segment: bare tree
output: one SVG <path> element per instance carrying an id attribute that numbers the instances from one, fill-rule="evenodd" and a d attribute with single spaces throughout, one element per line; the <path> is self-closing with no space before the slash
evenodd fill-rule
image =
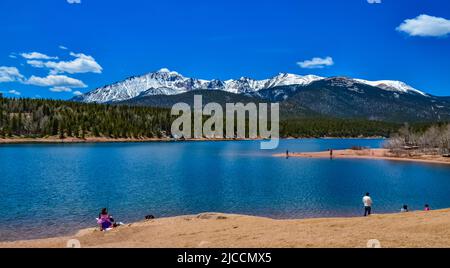
<path id="1" fill-rule="evenodd" d="M 441 132 L 438 126 L 432 126 L 425 131 L 421 137 L 419 145 L 419 147 L 423 148 L 428 153 L 439 148 L 441 136 Z"/>
<path id="2" fill-rule="evenodd" d="M 450 152 L 450 124 L 449 124 L 443 129 L 442 140 L 442 152 L 445 154 L 449 154 Z"/>
<path id="3" fill-rule="evenodd" d="M 417 132 L 413 132 L 409 126 L 406 124 L 400 129 L 398 134 L 392 137 L 384 143 L 384 148 L 388 149 L 393 153 L 397 155 L 407 154 L 412 155 L 419 153 L 436 154 L 448 154 L 450 151 L 450 124 L 442 127 L 437 126 L 432 126 L 422 133 Z"/>
<path id="4" fill-rule="evenodd" d="M 403 139 L 404 143 L 404 145 L 406 145 L 410 144 L 411 138 L 411 131 L 410 127 L 408 123 L 405 123 L 399 130 L 398 135 L 399 133 L 399 137 L 401 137 Z"/>

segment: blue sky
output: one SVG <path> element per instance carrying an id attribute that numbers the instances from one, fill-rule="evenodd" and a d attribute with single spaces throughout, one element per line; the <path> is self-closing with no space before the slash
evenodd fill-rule
<path id="1" fill-rule="evenodd" d="M 383 0 L 379 3 L 368 3 L 375 0 L 349 0 L 341 1 L 329 0 L 303 1 L 299 0 L 255 1 L 211 1 L 83 0 L 79 3 L 67 3 L 75 0 L 48 0 L 44 1 L 2 0 L 0 4 L 0 89 L 6 96 L 38 97 L 68 99 L 80 92 L 86 92 L 100 86 L 165 67 L 189 77 L 229 79 L 244 76 L 261 79 L 273 76 L 281 72 L 327 76 L 347 76 L 372 80 L 390 79 L 403 81 L 416 88 L 435 95 L 450 95 L 450 0 Z"/>

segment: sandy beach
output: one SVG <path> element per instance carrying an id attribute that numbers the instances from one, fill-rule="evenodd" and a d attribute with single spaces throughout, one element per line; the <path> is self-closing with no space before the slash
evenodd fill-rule
<path id="1" fill-rule="evenodd" d="M 450 247 L 450 209 L 425 212 L 412 212 L 397 214 L 374 215 L 367 217 L 293 220 L 277 220 L 266 218 L 248 216 L 213 213 L 207 213 L 198 215 L 164 218 L 122 226 L 109 232 L 103 232 L 93 229 L 83 230 L 72 236 L 26 241 L 4 242 L 0 244 L 0 248 L 65 248 L 69 239 L 76 239 L 80 241 L 82 247 L 100 247 L 113 248 L 117 247 L 136 248 L 159 248 L 163 247 L 174 248 L 206 248 L 210 247 L 229 248 L 245 247 L 252 248 L 322 248 L 362 248 L 367 247 L 368 240 L 373 239 L 379 240 L 382 247 L 392 247 L 396 248 L 411 247 Z"/>
<path id="2" fill-rule="evenodd" d="M 436 155 L 428 155 L 406 156 L 396 156 L 387 149 L 370 149 L 356 150 L 349 149 L 345 150 L 333 150 L 333 159 L 364 159 L 381 160 L 404 161 L 421 162 L 425 163 L 444 164 L 450 164 L 450 158 Z M 330 158 L 330 151 L 324 151 L 322 152 L 310 152 L 300 153 L 290 152 L 288 157 L 309 158 Z M 286 157 L 286 153 L 281 154 L 276 154 L 273 156 L 280 157 Z"/>

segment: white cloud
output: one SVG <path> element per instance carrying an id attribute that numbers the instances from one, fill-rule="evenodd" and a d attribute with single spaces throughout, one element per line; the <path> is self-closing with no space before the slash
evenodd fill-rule
<path id="1" fill-rule="evenodd" d="M 380 4 L 383 2 L 380 0 L 368 0 L 366 1 L 370 4 Z"/>
<path id="2" fill-rule="evenodd" d="M 79 91 L 75 91 L 72 93 L 76 96 L 78 96 L 83 95 L 83 93 Z"/>
<path id="3" fill-rule="evenodd" d="M 102 73 L 103 68 L 97 63 L 95 59 L 91 56 L 80 53 L 77 54 L 72 52 L 71 51 L 70 55 L 76 58 L 71 61 L 61 61 L 57 62 L 51 61 L 46 62 L 37 60 L 30 60 L 26 62 L 34 67 L 39 68 L 46 68 L 51 69 L 51 74 L 64 73 L 74 74 L 77 73 Z"/>
<path id="4" fill-rule="evenodd" d="M 24 76 L 20 74 L 19 70 L 15 67 L 0 66 L 0 83 L 5 82 L 23 81 Z"/>
<path id="5" fill-rule="evenodd" d="M 301 68 L 312 69 L 323 68 L 325 67 L 334 65 L 334 61 L 333 61 L 332 57 L 320 58 L 321 57 L 316 57 L 310 60 L 306 60 L 301 62 L 297 62 L 297 63 Z"/>
<path id="6" fill-rule="evenodd" d="M 17 59 L 17 56 L 15 54 L 11 54 L 10 53 L 9 58 L 16 59 Z"/>
<path id="7" fill-rule="evenodd" d="M 72 89 L 70 87 L 58 86 L 59 87 L 54 87 L 50 88 L 50 91 L 55 92 L 72 92 Z"/>
<path id="8" fill-rule="evenodd" d="M 68 50 L 68 48 L 62 45 L 60 45 L 59 48 L 63 50 Z"/>
<path id="9" fill-rule="evenodd" d="M 58 57 L 53 57 L 37 52 L 33 52 L 29 53 L 21 53 L 20 55 L 24 58 L 30 60 L 35 60 L 39 59 L 44 60 L 58 59 Z"/>
<path id="10" fill-rule="evenodd" d="M 19 96 L 22 94 L 18 91 L 14 90 L 9 90 L 8 93 L 14 95 Z"/>
<path id="11" fill-rule="evenodd" d="M 44 87 L 53 87 L 53 88 L 57 87 L 62 88 L 60 87 L 77 88 L 84 88 L 88 86 L 82 81 L 77 79 L 76 79 L 63 75 L 49 75 L 46 77 L 39 77 L 32 75 L 28 80 L 24 82 L 26 84 Z"/>
<path id="12" fill-rule="evenodd" d="M 447 36 L 450 32 L 450 20 L 443 18 L 426 15 L 423 14 L 413 19 L 406 19 L 401 25 L 396 28 L 397 31 L 404 32 L 412 36 L 418 36 L 424 37 L 428 36 L 433 37 Z"/>
<path id="13" fill-rule="evenodd" d="M 72 4 L 81 4 L 81 0 L 67 0 L 67 3 Z"/>
<path id="14" fill-rule="evenodd" d="M 36 68 L 43 68 L 45 67 L 45 63 L 43 61 L 35 60 L 28 60 L 27 63 L 28 64 Z"/>

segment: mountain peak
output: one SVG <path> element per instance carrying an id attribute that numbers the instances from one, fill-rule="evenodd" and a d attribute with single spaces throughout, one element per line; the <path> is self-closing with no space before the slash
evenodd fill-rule
<path id="1" fill-rule="evenodd" d="M 174 71 L 172 71 L 167 68 L 162 68 L 159 70 L 155 72 L 160 73 L 164 73 L 175 74 L 179 75 L 179 73 Z"/>
<path id="2" fill-rule="evenodd" d="M 165 79 L 168 77 L 176 78 L 180 78 L 184 77 L 177 72 L 169 70 L 171 69 L 166 68 L 162 68 L 157 71 L 156 71 L 146 74 L 153 77 L 162 77 L 160 78 Z"/>

